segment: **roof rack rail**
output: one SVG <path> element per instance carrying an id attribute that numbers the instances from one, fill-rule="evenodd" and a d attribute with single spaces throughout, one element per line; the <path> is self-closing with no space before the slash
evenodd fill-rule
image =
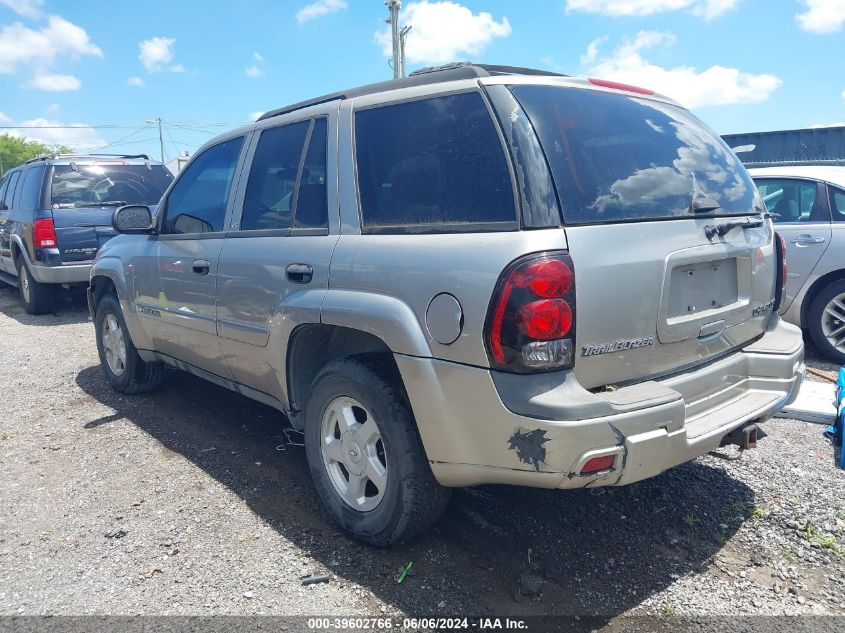
<path id="1" fill-rule="evenodd" d="M 504 75 L 526 75 L 567 76 L 558 73 L 529 68 L 495 65 L 476 64 L 464 61 L 424 68 L 415 71 L 405 78 L 383 81 L 325 95 L 293 104 L 264 113 L 256 121 L 261 121 L 312 106 L 350 98 L 415 86 L 467 79 Z"/>
<path id="2" fill-rule="evenodd" d="M 120 154 L 98 153 L 71 153 L 65 154 L 54 153 L 50 154 L 42 154 L 27 160 L 25 164 L 42 161 L 58 159 L 79 158 L 85 158 L 92 157 L 136 159 L 153 160 L 146 154 Z"/>

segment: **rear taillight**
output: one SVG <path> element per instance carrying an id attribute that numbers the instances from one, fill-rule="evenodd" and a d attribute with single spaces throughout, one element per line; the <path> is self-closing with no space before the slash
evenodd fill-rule
<path id="1" fill-rule="evenodd" d="M 56 248 L 57 244 L 57 239 L 53 219 L 49 218 L 47 219 L 36 219 L 33 224 L 33 241 L 35 248 Z"/>
<path id="2" fill-rule="evenodd" d="M 786 244 L 782 235 L 775 233 L 775 245 L 777 266 L 776 275 L 775 303 L 773 311 L 777 312 L 781 305 L 788 272 L 786 253 Z"/>
<path id="3" fill-rule="evenodd" d="M 575 282 L 573 261 L 567 252 L 548 252 L 528 256 L 515 261 L 502 273 L 491 301 L 485 331 L 485 336 L 491 364 L 494 368 L 521 373 L 547 371 L 572 367 L 575 336 Z"/>

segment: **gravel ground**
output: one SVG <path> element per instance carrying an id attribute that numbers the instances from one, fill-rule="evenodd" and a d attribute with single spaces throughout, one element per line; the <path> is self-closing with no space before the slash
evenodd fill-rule
<path id="1" fill-rule="evenodd" d="M 385 550 L 368 548 L 339 533 L 323 513 L 309 478 L 302 449 L 275 450 L 283 441 L 283 418 L 273 410 L 183 373 L 172 372 L 159 392 L 141 397 L 120 396 L 109 388 L 100 369 L 83 294 L 67 295 L 54 315 L 31 317 L 18 305 L 16 291 L 0 284 L 0 383 L 4 397 L 0 449 L 0 614 L 333 614 L 342 615 L 567 614 L 600 616 L 609 631 L 625 616 L 644 614 L 665 618 L 704 615 L 845 614 L 845 473 L 834 468 L 832 449 L 817 426 L 790 420 L 770 420 L 758 449 L 704 457 L 650 480 L 626 487 L 564 492 L 490 486 L 458 491 L 438 526 L 411 545 Z M 330 574 L 330 583 L 302 587 L 300 577 L 313 572 Z M 414 573 L 400 586 L 393 577 L 410 560 Z"/>

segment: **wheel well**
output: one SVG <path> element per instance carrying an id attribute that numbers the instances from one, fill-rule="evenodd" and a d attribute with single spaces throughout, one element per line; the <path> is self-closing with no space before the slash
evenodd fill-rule
<path id="1" fill-rule="evenodd" d="M 805 329 L 808 327 L 808 319 L 810 307 L 816 296 L 832 283 L 838 281 L 845 279 L 845 268 L 827 273 L 815 281 L 808 290 L 801 305 L 801 327 Z"/>
<path id="2" fill-rule="evenodd" d="M 113 294 L 117 296 L 116 288 L 113 282 L 110 278 L 103 276 L 97 276 L 91 279 L 91 284 L 93 305 L 91 306 L 93 311 L 96 312 L 96 307 L 100 299 L 105 295 L 109 293 Z"/>
<path id="3" fill-rule="evenodd" d="M 12 241 L 11 246 L 12 260 L 16 266 L 21 255 L 20 246 L 14 241 Z"/>
<path id="4" fill-rule="evenodd" d="M 376 336 L 356 329 L 322 324 L 310 324 L 298 327 L 293 333 L 288 347 L 287 364 L 288 390 L 292 422 L 296 427 L 301 428 L 304 422 L 298 414 L 303 410 L 311 386 L 319 371 L 327 364 L 337 359 L 365 353 L 376 353 L 384 356 L 386 361 L 393 367 L 398 375 L 398 369 L 391 351 L 383 341 Z"/>

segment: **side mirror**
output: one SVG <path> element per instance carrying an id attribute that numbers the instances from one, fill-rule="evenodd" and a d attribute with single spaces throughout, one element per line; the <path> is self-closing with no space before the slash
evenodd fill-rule
<path id="1" fill-rule="evenodd" d="M 117 233 L 130 234 L 149 234 L 154 232 L 155 227 L 151 210 L 148 206 L 140 205 L 125 205 L 117 209 L 114 213 L 112 219 L 112 226 Z"/>

